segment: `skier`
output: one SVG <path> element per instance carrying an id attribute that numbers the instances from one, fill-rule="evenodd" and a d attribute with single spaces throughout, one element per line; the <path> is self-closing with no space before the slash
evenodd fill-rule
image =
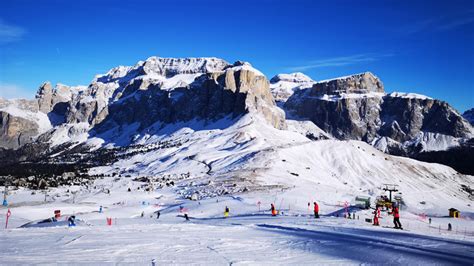
<path id="1" fill-rule="evenodd" d="M 156 214 L 157 215 L 156 219 L 159 219 L 160 215 L 160 211 L 157 211 Z"/>
<path id="2" fill-rule="evenodd" d="M 70 216 L 68 219 L 68 226 L 71 227 L 75 226 L 76 225 L 75 222 L 75 216 L 73 215 L 74 216 Z"/>
<path id="3" fill-rule="evenodd" d="M 376 206 L 376 208 L 374 212 L 373 211 L 374 217 L 374 221 L 373 225 L 375 226 L 379 226 L 380 225 L 379 223 L 380 211 L 379 206 Z"/>
<path id="4" fill-rule="evenodd" d="M 394 221 L 395 229 L 403 229 L 401 224 L 400 221 L 400 215 L 398 206 L 394 205 L 392 208 L 392 212 L 389 214 L 393 214 L 394 218 Z"/>
<path id="5" fill-rule="evenodd" d="M 314 216 L 315 218 L 319 218 L 319 206 L 315 201 L 314 203 Z"/>
<path id="6" fill-rule="evenodd" d="M 226 205 L 225 209 L 224 216 L 226 219 L 229 215 L 230 210 L 229 209 Z"/>
<path id="7" fill-rule="evenodd" d="M 276 216 L 277 214 L 277 212 L 273 203 L 271 205 L 271 212 L 272 216 Z"/>
<path id="8" fill-rule="evenodd" d="M 101 205 L 99 208 L 99 213 L 102 213 L 103 211 L 103 207 Z"/>

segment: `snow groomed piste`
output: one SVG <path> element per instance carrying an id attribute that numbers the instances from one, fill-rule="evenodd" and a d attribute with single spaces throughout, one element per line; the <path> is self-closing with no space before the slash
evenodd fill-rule
<path id="1" fill-rule="evenodd" d="M 316 195 L 311 199 L 318 203 L 320 218 L 315 218 L 313 203 L 290 200 L 278 194 L 263 197 L 255 193 L 245 195 L 227 196 L 198 200 L 176 200 L 172 187 L 148 192 L 138 188 L 144 184 L 126 179 L 111 186 L 109 191 L 102 189 L 96 191 L 76 193 L 75 203 L 67 199 L 67 191 L 58 189 L 49 193 L 59 195 L 54 201 L 42 202 L 28 190 L 20 190 L 10 196 L 11 214 L 8 229 L 1 231 L 2 247 L 0 257 L 3 264 L 78 263 L 105 263 L 174 264 L 204 263 L 215 264 L 260 264 L 264 263 L 303 264 L 361 264 L 460 264 L 471 265 L 474 261 L 474 234 L 469 217 L 456 219 L 440 216 L 425 217 L 401 210 L 401 220 L 404 227 L 403 231 L 393 229 L 393 217 L 386 211 L 381 211 L 380 226 L 374 226 L 365 220 L 373 217 L 373 209 L 364 209 L 354 206 L 349 202 L 337 202 L 333 204 L 326 199 L 320 201 Z M 62 211 L 56 222 L 48 221 L 33 222 L 21 227 L 27 221 L 51 216 L 57 208 Z M 67 217 L 74 214 L 78 218 L 77 226 L 68 227 Z M 273 217 L 270 208 L 272 202 L 278 214 Z M 2 208 L 0 218 L 5 219 L 6 208 Z M 452 231 L 447 230 L 447 223 L 454 225 Z"/>

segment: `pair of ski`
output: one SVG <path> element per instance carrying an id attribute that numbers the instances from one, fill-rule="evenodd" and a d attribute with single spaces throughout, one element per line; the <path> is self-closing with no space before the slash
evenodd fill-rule
<path id="1" fill-rule="evenodd" d="M 384 228 L 396 229 L 401 230 L 407 231 L 408 230 L 401 228 L 403 227 L 398 228 L 398 227 L 382 226 Z"/>

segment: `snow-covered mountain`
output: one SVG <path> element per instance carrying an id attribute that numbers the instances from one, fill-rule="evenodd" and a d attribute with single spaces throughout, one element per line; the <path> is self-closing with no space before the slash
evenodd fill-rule
<path id="1" fill-rule="evenodd" d="M 273 77 L 270 81 L 270 88 L 274 97 L 277 102 L 284 102 L 293 94 L 295 90 L 311 87 L 315 82 L 311 78 L 300 72 L 288 74 L 279 74 Z"/>
<path id="2" fill-rule="evenodd" d="M 386 94 L 381 80 L 370 72 L 318 82 L 308 88 L 296 91 L 285 103 L 283 107 L 290 116 L 300 120 L 310 120 L 323 130 L 338 139 L 352 139 L 361 140 L 371 144 L 382 151 L 392 154 L 420 158 L 421 153 L 444 151 L 455 148 L 473 150 L 468 141 L 474 137 L 474 129 L 460 114 L 445 102 L 422 95 L 411 93 L 403 93 L 395 92 Z M 444 163 L 458 167 L 460 159 L 464 166 L 458 169 L 472 173 L 472 169 L 467 171 L 470 158 L 460 158 L 455 165 L 444 160 L 439 155 L 428 159 L 425 154 L 422 159 Z"/>
<path id="3" fill-rule="evenodd" d="M 151 57 L 145 61 L 141 61 L 131 67 L 120 66 L 112 69 L 104 75 L 98 75 L 88 87 L 70 87 L 59 84 L 53 88 L 49 82 L 44 83 L 39 89 L 35 100 L 31 101 L 22 100 L 18 101 L 0 100 L 0 111 L 3 117 L 0 147 L 9 148 L 17 148 L 35 140 L 40 135 L 46 132 L 46 135 L 38 139 L 56 145 L 72 140 L 84 140 L 80 135 L 106 133 L 118 135 L 126 128 L 136 126 L 135 130 L 151 126 L 160 127 L 165 124 L 196 119 L 215 120 L 228 115 L 237 116 L 247 112 L 258 112 L 277 128 L 286 127 L 283 112 L 274 106 L 274 100 L 268 88 L 269 84 L 263 74 L 246 62 L 237 62 L 232 65 L 218 58 L 192 58 L 180 59 Z"/>

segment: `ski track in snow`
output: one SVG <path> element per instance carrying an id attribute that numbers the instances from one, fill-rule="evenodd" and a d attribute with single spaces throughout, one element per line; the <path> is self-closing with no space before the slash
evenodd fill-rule
<path id="1" fill-rule="evenodd" d="M 271 231 L 307 239 L 316 246 L 325 242 L 332 242 L 332 245 L 337 246 L 326 250 L 319 250 L 319 252 L 331 254 L 344 257 L 348 259 L 371 263 L 389 262 L 393 258 L 397 258 L 397 264 L 403 258 L 404 260 L 409 259 L 413 261 L 423 259 L 435 262 L 451 264 L 469 264 L 474 262 L 474 256 L 472 252 L 474 249 L 474 243 L 469 243 L 457 241 L 450 241 L 417 235 L 409 234 L 397 234 L 382 232 L 358 232 L 361 229 L 349 229 L 347 233 L 318 231 L 277 225 L 261 224 L 256 225 Z M 377 257 L 371 257 L 368 253 L 377 252 Z M 360 252 L 363 250 L 368 250 L 371 252 Z M 370 233 L 370 236 L 364 235 Z"/>

